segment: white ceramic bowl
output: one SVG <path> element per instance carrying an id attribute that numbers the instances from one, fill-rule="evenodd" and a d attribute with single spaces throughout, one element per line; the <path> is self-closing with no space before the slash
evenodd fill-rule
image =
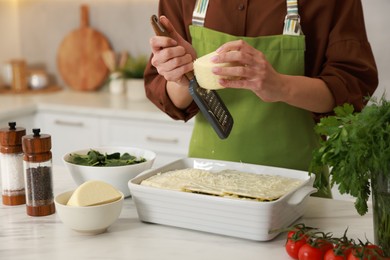
<path id="1" fill-rule="evenodd" d="M 74 191 L 69 191 L 60 194 L 56 196 L 54 200 L 56 208 L 56 211 L 59 217 L 64 224 L 75 231 L 90 235 L 94 235 L 102 233 L 106 231 L 108 227 L 112 225 L 118 218 L 121 212 L 123 205 L 124 197 L 123 193 L 120 199 L 110 203 L 94 206 L 83 207 L 69 206 L 66 205 Z"/>
<path id="2" fill-rule="evenodd" d="M 101 147 L 99 148 L 92 148 L 70 152 L 63 156 L 63 161 L 67 168 L 70 172 L 73 179 L 77 185 L 80 185 L 86 181 L 91 180 L 98 180 L 106 182 L 112 185 L 123 193 L 125 197 L 131 196 L 128 186 L 128 181 L 146 170 L 150 169 L 152 166 L 156 157 L 155 153 L 149 150 L 131 147 Z M 103 154 L 107 153 L 108 154 L 118 152 L 122 154 L 126 152 L 138 158 L 142 157 L 146 159 L 146 161 L 141 163 L 131 165 L 110 167 L 106 167 L 86 166 L 69 163 L 68 160 L 70 154 L 87 154 L 92 149 L 98 151 Z"/>

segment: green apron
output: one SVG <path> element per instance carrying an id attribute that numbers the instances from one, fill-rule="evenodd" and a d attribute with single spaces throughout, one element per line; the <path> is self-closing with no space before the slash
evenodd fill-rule
<path id="1" fill-rule="evenodd" d="M 234 124 L 228 139 L 220 139 L 202 114 L 198 113 L 195 119 L 195 123 L 190 143 L 189 152 L 190 157 L 214 159 L 280 167 L 307 171 L 311 162 L 313 149 L 319 144 L 319 137 L 314 131 L 315 123 L 310 112 L 281 102 L 270 103 L 264 102 L 251 91 L 239 89 L 225 89 L 217 91 L 234 118 Z M 240 39 L 246 42 L 263 53 L 276 71 L 283 74 L 294 75 L 304 75 L 304 62 L 305 40 L 304 35 L 284 35 L 253 37 L 239 37 L 219 32 L 200 26 L 190 25 L 190 31 L 193 45 L 197 52 L 198 57 L 214 51 L 224 43 Z M 317 196 L 331 197 L 329 189 L 317 192 Z"/>

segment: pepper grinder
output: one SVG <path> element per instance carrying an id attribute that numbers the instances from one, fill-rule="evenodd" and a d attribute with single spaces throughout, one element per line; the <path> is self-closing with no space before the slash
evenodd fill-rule
<path id="1" fill-rule="evenodd" d="M 2 179 L 2 198 L 3 204 L 11 206 L 25 204 L 25 187 L 23 169 L 22 137 L 26 134 L 25 128 L 17 127 L 15 122 L 8 122 L 9 128 L 4 128 L 0 129 L 0 168 Z"/>
<path id="2" fill-rule="evenodd" d="M 22 144 L 24 155 L 24 161 L 23 166 L 25 174 L 26 198 L 26 202 L 27 214 L 31 216 L 44 216 L 53 214 L 55 212 L 55 208 L 53 196 L 52 162 L 51 143 L 51 136 L 47 134 L 41 134 L 39 128 L 35 128 L 33 131 L 33 135 L 27 135 L 22 138 Z"/>

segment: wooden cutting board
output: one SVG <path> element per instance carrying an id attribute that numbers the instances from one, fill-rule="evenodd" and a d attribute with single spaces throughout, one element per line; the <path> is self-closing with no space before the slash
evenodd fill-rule
<path id="1" fill-rule="evenodd" d="M 102 59 L 102 53 L 107 50 L 112 50 L 108 40 L 103 34 L 89 26 L 89 9 L 87 5 L 81 5 L 81 24 L 79 28 L 71 32 L 64 38 L 59 47 L 57 54 L 57 66 L 61 76 L 67 85 L 73 89 L 83 91 L 91 91 L 96 90 L 101 87 L 108 74 L 108 69 Z"/>

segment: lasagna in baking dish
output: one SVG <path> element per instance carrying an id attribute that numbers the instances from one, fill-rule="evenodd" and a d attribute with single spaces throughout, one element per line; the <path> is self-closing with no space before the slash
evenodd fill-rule
<path id="1" fill-rule="evenodd" d="M 264 201 L 274 201 L 286 194 L 300 185 L 303 181 L 299 179 L 286 177 L 277 175 L 272 175 L 249 173 L 233 170 L 225 170 L 217 172 L 213 172 L 205 170 L 192 168 L 176 170 L 156 174 L 142 181 L 141 185 L 149 186 L 164 189 L 210 195 L 231 198 Z"/>

